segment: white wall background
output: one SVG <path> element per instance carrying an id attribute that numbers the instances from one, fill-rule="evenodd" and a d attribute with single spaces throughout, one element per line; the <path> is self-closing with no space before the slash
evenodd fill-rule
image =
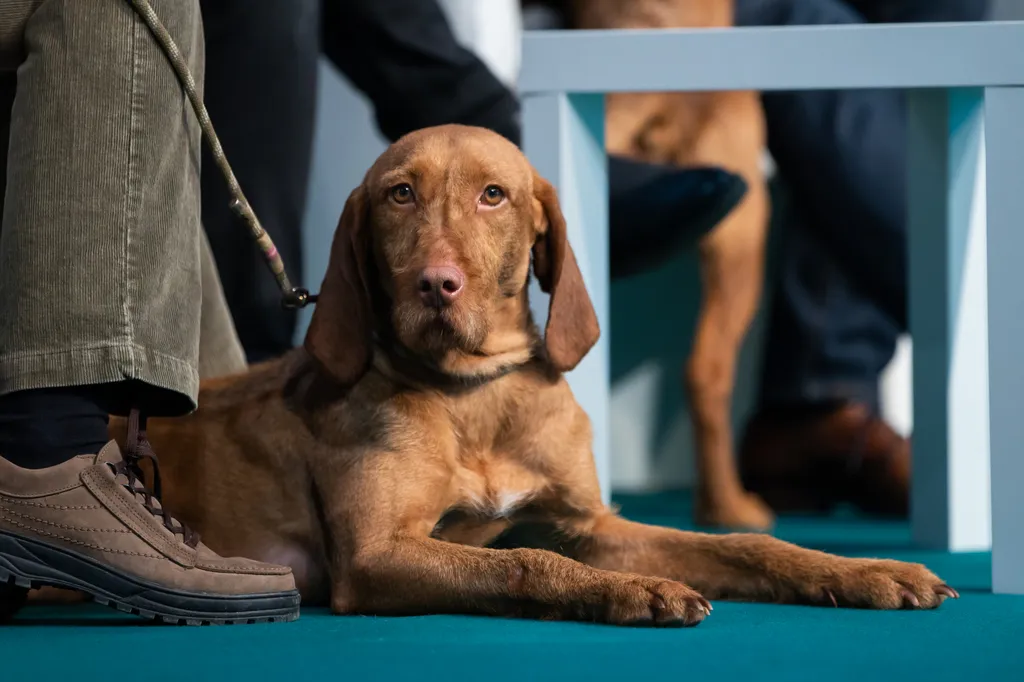
<path id="1" fill-rule="evenodd" d="M 689 350 L 699 297 L 695 258 L 691 254 L 657 272 L 613 285 L 611 295 L 613 336 L 612 359 L 613 392 L 612 413 L 613 488 L 620 491 L 687 486 L 693 481 L 693 461 L 690 426 L 680 384 L 681 368 Z M 308 284 L 316 286 L 326 268 L 328 244 L 348 194 L 386 144 L 376 131 L 368 104 L 330 67 L 323 63 L 309 203 L 304 228 L 306 233 L 305 258 Z M 476 51 L 505 83 L 514 83 L 519 65 L 519 15 L 516 0 L 444 0 L 444 4 L 459 40 Z M 899 431 L 908 435 L 912 429 L 910 379 L 911 343 L 905 338 L 883 378 L 884 414 Z M 733 409 L 734 424 L 741 426 L 752 406 L 764 329 L 763 315 L 758 315 L 743 351 Z M 965 288 L 984 284 L 984 248 L 971 248 L 965 275 Z M 996 0 L 999 18 L 1024 18 L 1024 0 Z M 982 156 L 973 219 L 984 223 L 984 169 Z M 656 307 L 651 291 L 660 292 Z M 308 312 L 298 333 L 304 333 Z M 972 235 L 984 234 L 983 230 L 972 230 Z"/>

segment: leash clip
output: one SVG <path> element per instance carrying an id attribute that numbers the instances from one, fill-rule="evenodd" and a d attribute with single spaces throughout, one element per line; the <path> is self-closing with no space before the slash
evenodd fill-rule
<path id="1" fill-rule="evenodd" d="M 293 287 L 291 291 L 283 296 L 282 301 L 283 308 L 290 310 L 295 310 L 304 308 L 308 305 L 317 303 L 318 294 L 311 294 L 306 288 L 300 287 Z"/>

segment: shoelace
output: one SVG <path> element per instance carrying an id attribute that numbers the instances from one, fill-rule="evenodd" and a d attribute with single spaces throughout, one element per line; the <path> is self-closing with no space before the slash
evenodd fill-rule
<path id="1" fill-rule="evenodd" d="M 120 462 L 111 465 L 115 475 L 123 475 L 128 481 L 124 486 L 131 494 L 142 496 L 144 508 L 154 516 L 161 519 L 163 526 L 173 534 L 182 536 L 185 544 L 193 548 L 199 544 L 199 534 L 183 523 L 176 521 L 162 505 L 161 498 L 162 490 L 158 459 L 146 435 L 146 421 L 138 409 L 134 409 L 129 413 L 126 446 Z M 151 462 L 154 474 L 153 489 L 152 493 L 145 485 L 144 476 L 140 463 L 145 459 Z"/>

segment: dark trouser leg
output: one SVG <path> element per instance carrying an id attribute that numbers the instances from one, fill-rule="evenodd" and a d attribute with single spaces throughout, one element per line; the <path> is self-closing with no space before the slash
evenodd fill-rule
<path id="1" fill-rule="evenodd" d="M 904 125 L 902 94 L 892 91 L 818 91 L 767 93 L 763 97 L 769 133 L 769 147 L 791 196 L 796 220 L 787 226 L 779 280 L 770 312 L 761 389 L 762 409 L 847 400 L 876 400 L 879 373 L 891 358 L 899 331 L 898 320 L 905 319 L 905 228 L 903 214 Z M 838 0 L 738 0 L 737 23 L 741 25 L 782 25 L 863 23 L 865 18 Z M 883 310 L 875 301 L 889 303 Z"/>
<path id="2" fill-rule="evenodd" d="M 760 400 L 762 409 L 805 407 L 809 405 L 832 407 L 848 401 L 873 407 L 878 406 L 878 377 L 893 356 L 900 329 L 893 319 L 863 295 L 829 251 L 798 215 L 790 215 L 782 240 L 779 274 L 769 315 L 770 325 L 762 374 Z"/>
<path id="3" fill-rule="evenodd" d="M 862 90 L 765 94 L 763 99 L 768 122 L 769 145 L 784 181 L 793 194 L 794 214 L 783 256 L 783 267 L 771 313 L 761 392 L 761 412 L 747 427 L 741 454 L 745 482 L 777 509 L 827 509 L 838 500 L 847 500 L 866 511 L 905 516 L 909 506 L 910 447 L 877 414 L 878 376 L 891 358 L 899 331 L 906 330 L 906 112 L 903 92 Z M 984 0 L 891 0 L 886 2 L 857 0 L 857 9 L 838 0 L 738 0 L 737 23 L 780 25 L 863 23 L 870 20 L 932 20 L 973 18 Z"/>
<path id="4" fill-rule="evenodd" d="M 879 374 L 891 359 L 899 332 L 906 328 L 905 103 L 900 91 L 864 91 L 767 94 L 764 98 L 771 150 L 778 163 L 784 184 L 791 191 L 795 216 L 787 228 L 788 245 L 782 255 L 781 279 L 772 305 L 761 395 L 763 406 L 832 400 L 875 401 Z"/>
<path id="5" fill-rule="evenodd" d="M 906 328 L 906 232 L 905 213 L 906 131 L 904 96 L 900 91 L 859 91 L 768 93 L 763 98 L 768 122 L 769 144 L 800 217 L 790 231 L 791 245 L 784 256 L 782 280 L 773 305 L 763 380 L 762 401 L 765 406 L 832 399 L 861 400 L 876 396 L 878 375 L 891 358 L 898 332 Z M 986 0 L 905 0 L 894 2 L 862 0 L 847 4 L 837 0 L 737 0 L 738 25 L 784 25 L 862 23 L 868 21 L 952 21 L 984 18 Z"/>
<path id="6" fill-rule="evenodd" d="M 207 40 L 206 103 L 228 157 L 242 187 L 263 224 L 276 243 L 291 278 L 297 285 L 303 282 L 301 227 L 305 209 L 314 125 L 319 47 L 319 3 L 315 0 L 264 0 L 255 4 L 248 0 L 201 0 Z M 223 178 L 217 173 L 208 149 L 203 148 L 202 215 L 231 313 L 250 363 L 279 355 L 293 346 L 296 312 L 282 309 L 280 291 L 247 231 L 240 226 L 228 207 L 230 199 Z"/>

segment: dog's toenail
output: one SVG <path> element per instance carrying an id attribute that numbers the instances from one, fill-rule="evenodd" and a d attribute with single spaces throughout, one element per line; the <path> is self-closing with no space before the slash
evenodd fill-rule
<path id="1" fill-rule="evenodd" d="M 906 605 L 908 603 L 915 608 L 920 608 L 920 602 L 916 595 L 905 589 L 901 591 L 901 595 Z"/>

